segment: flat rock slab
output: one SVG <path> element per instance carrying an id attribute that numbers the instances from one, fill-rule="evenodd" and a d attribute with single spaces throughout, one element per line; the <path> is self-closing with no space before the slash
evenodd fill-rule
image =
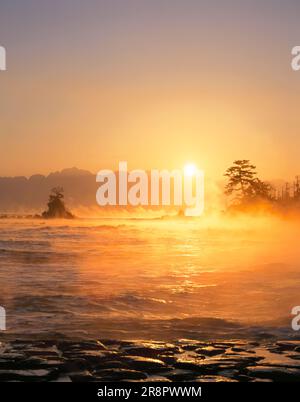
<path id="1" fill-rule="evenodd" d="M 300 369 L 292 368 L 286 368 L 271 366 L 268 367 L 264 366 L 259 366 L 255 367 L 252 367 L 248 368 L 248 372 L 250 376 L 254 376 L 254 377 L 270 379 L 274 381 L 295 381 L 299 382 L 300 380 Z"/>
<path id="2" fill-rule="evenodd" d="M 206 346 L 204 347 L 198 348 L 194 351 L 201 355 L 208 356 L 212 356 L 219 355 L 225 353 L 226 349 L 225 348 L 210 346 Z"/>

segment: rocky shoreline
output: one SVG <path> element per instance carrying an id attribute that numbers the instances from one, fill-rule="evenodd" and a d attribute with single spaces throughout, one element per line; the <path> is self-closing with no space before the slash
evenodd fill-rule
<path id="1" fill-rule="evenodd" d="M 288 381 L 300 381 L 300 341 L 295 340 L 289 341 L 258 342 L 254 341 L 234 340 L 216 341 L 212 342 L 187 339 L 182 339 L 174 342 L 144 341 L 139 340 L 125 341 L 105 340 L 77 341 L 65 340 L 61 341 L 49 340 L 41 340 L 35 341 L 21 340 L 5 341 L 0 343 L 0 381 L 33 381 L 78 382 L 95 381 L 99 382 L 124 381 L 167 381 L 227 382 Z"/>

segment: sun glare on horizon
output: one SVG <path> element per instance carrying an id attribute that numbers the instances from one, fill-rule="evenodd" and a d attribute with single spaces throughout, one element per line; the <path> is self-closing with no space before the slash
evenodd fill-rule
<path id="1" fill-rule="evenodd" d="M 184 166 L 184 174 L 187 176 L 191 176 L 195 175 L 195 174 L 197 170 L 197 168 L 195 164 L 189 163 Z"/>

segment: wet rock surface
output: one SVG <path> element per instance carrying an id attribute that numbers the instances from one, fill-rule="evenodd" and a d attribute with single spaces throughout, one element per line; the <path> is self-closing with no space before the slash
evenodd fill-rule
<path id="1" fill-rule="evenodd" d="M 182 339 L 174 342 L 143 341 L 139 340 L 125 341 L 104 340 L 94 341 L 31 341 L 19 340 L 0 342 L 0 381 L 32 381 L 39 382 L 54 381 L 58 382 L 117 381 L 169 381 L 225 382 L 290 381 L 300 381 L 300 341 L 278 341 L 261 343 L 234 340 L 226 341 L 206 342 L 189 339 Z"/>

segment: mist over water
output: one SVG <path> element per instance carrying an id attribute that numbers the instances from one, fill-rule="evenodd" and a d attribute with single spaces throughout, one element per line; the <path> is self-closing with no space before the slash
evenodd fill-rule
<path id="1" fill-rule="evenodd" d="M 275 218 L 211 218 L 191 220 L 103 219 L 79 219 L 68 221 L 17 220 L 5 219 L 0 220 L 0 303 L 7 311 L 7 334 L 13 336 L 55 336 L 114 338 L 146 338 L 204 337 L 219 338 L 229 336 L 258 336 L 263 333 L 279 336 L 297 336 L 291 329 L 291 308 L 300 304 L 299 224 L 293 220 L 285 221 Z"/>

